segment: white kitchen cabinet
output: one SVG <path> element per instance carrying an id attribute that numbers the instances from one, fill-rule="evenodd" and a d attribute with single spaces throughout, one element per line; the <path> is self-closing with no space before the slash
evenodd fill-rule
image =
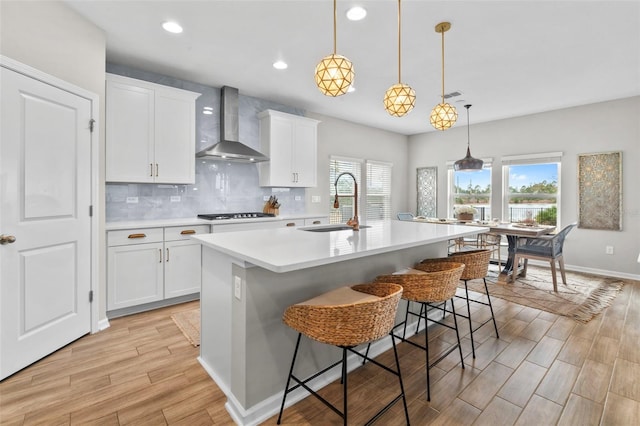
<path id="1" fill-rule="evenodd" d="M 162 300 L 164 296 L 163 285 L 163 241 L 161 228 L 151 228 L 153 229 L 109 232 L 108 237 L 107 304 L 107 310 L 113 310 L 146 303 Z"/>
<path id="2" fill-rule="evenodd" d="M 107 74 L 106 91 L 106 182 L 170 183 L 175 184 L 195 184 L 195 101 L 201 94 L 111 74 Z"/>
<path id="3" fill-rule="evenodd" d="M 201 244 L 191 240 L 189 235 L 210 233 L 210 225 L 197 225 L 193 226 L 182 226 L 109 231 L 107 235 L 108 252 L 107 289 L 107 310 L 111 311 L 196 293 L 200 292 L 201 276 Z"/>
<path id="4" fill-rule="evenodd" d="M 319 121 L 300 116 L 280 112 L 272 110 L 267 110 L 258 114 L 260 121 L 261 152 L 269 157 L 269 161 L 259 163 L 260 186 L 275 187 L 315 187 L 317 183 L 317 128 Z"/>

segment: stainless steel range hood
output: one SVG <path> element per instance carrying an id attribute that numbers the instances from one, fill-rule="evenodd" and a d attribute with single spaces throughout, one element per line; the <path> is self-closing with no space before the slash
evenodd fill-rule
<path id="1" fill-rule="evenodd" d="M 268 157 L 246 145 L 239 142 L 239 93 L 237 88 L 227 86 L 223 86 L 221 90 L 220 105 L 220 142 L 206 148 L 195 155 L 199 158 L 206 158 L 238 162 L 254 162 L 269 161 Z"/>

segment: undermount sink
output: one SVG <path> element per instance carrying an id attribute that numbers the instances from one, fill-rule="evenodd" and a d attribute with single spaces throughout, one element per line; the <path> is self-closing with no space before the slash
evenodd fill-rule
<path id="1" fill-rule="evenodd" d="M 312 232 L 328 232 L 346 230 L 350 230 L 354 229 L 350 226 L 346 225 L 336 225 L 332 226 L 324 226 L 304 228 L 299 228 L 300 230 Z M 371 226 L 362 225 L 361 224 L 360 229 L 364 228 L 368 228 Z"/>

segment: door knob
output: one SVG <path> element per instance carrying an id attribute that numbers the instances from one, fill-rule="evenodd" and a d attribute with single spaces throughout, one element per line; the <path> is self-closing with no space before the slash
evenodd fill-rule
<path id="1" fill-rule="evenodd" d="M 0 244 L 3 245 L 13 243 L 17 240 L 16 239 L 14 236 L 10 235 L 6 235 L 2 234 L 1 236 L 0 234 Z"/>

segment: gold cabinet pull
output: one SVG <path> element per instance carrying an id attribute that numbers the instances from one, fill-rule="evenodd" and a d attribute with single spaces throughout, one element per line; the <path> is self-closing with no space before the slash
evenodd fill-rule
<path id="1" fill-rule="evenodd" d="M 150 163 L 150 177 L 153 177 L 153 163 Z"/>
<path id="2" fill-rule="evenodd" d="M 196 231 L 191 229 L 187 229 L 189 230 L 183 230 L 179 233 L 182 235 L 196 234 Z"/>
<path id="3" fill-rule="evenodd" d="M 295 223 L 291 222 L 286 224 L 287 227 L 291 227 L 295 226 Z"/>
<path id="4" fill-rule="evenodd" d="M 130 239 L 145 238 L 146 238 L 146 234 L 142 233 L 137 233 L 139 234 L 131 234 L 127 237 Z"/>

